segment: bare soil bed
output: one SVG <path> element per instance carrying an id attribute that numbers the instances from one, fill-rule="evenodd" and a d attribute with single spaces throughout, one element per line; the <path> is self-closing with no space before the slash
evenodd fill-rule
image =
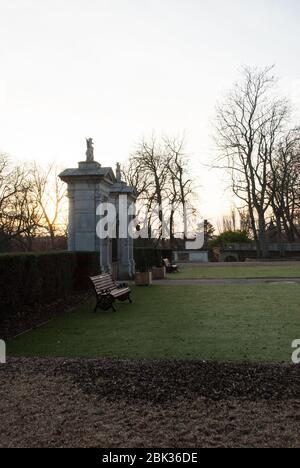
<path id="1" fill-rule="evenodd" d="M 266 364 L 165 361 L 123 361 L 107 360 L 21 359 L 9 358 L 8 363 L 0 366 L 0 404 L 1 410 L 0 447 L 154 447 L 158 448 L 243 447 L 300 447 L 300 366 L 279 364 Z"/>

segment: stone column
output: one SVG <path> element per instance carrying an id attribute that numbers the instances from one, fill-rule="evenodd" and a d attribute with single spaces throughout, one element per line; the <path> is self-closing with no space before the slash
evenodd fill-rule
<path id="1" fill-rule="evenodd" d="M 134 242 L 133 238 L 129 238 L 129 256 L 131 267 L 131 276 L 134 277 L 135 273 L 135 269 L 134 252 Z"/>
<path id="2" fill-rule="evenodd" d="M 69 212 L 68 210 L 69 215 L 68 232 L 68 250 L 70 251 L 74 251 L 75 249 L 75 216 L 74 195 L 74 189 L 71 183 L 68 188 Z"/>
<path id="3" fill-rule="evenodd" d="M 120 279 L 131 279 L 134 275 L 133 241 L 132 237 L 128 231 L 128 226 L 132 219 L 132 215 L 129 214 L 129 207 L 135 200 L 133 196 L 133 189 L 122 182 L 117 183 L 119 184 L 115 184 L 116 196 L 115 202 L 119 212 L 122 209 L 122 213 L 118 212 L 121 228 L 119 233 L 120 237 L 118 240 L 118 270 Z M 120 204 L 120 198 L 122 201 Z"/>
<path id="4" fill-rule="evenodd" d="M 130 255 L 130 245 L 129 238 L 125 238 L 127 239 L 119 239 L 118 241 L 119 259 L 118 269 L 120 278 L 125 279 L 130 279 L 132 276 L 132 265 Z"/>
<path id="5" fill-rule="evenodd" d="M 109 244 L 109 240 L 105 239 L 99 239 L 97 233 L 97 224 L 99 220 L 96 211 L 99 204 L 106 199 L 111 185 L 114 181 L 114 176 L 110 168 L 101 168 L 100 164 L 94 161 L 79 162 L 79 167 L 75 169 L 68 169 L 60 174 L 60 178 L 68 184 L 69 206 L 69 241 L 68 248 L 72 251 L 91 251 L 99 252 L 100 259 L 103 271 L 109 271 L 111 263 Z"/>
<path id="6" fill-rule="evenodd" d="M 131 274 L 133 278 L 135 274 L 135 270 L 134 251 L 134 245 L 133 232 L 130 232 L 129 241 L 129 258 L 131 266 Z M 135 211 L 135 207 L 134 210 L 134 214 L 133 212 L 130 216 L 129 214 L 129 218 L 128 222 L 131 223 L 134 219 Z M 132 192 L 131 196 L 128 201 L 129 201 L 129 206 L 131 203 L 135 203 L 135 198 L 133 198 L 133 194 Z"/>
<path id="7" fill-rule="evenodd" d="M 101 271 L 104 273 L 110 273 L 112 269 L 112 265 L 111 246 L 110 247 L 111 241 L 109 237 L 103 238 L 97 236 L 97 245 L 100 253 L 100 257 Z M 104 196 L 101 190 L 100 195 L 97 199 L 97 207 L 101 205 L 102 204 L 106 204 L 109 200 L 107 195 L 107 191 Z M 97 222 L 99 222 L 101 218 L 100 216 L 97 216 Z"/>

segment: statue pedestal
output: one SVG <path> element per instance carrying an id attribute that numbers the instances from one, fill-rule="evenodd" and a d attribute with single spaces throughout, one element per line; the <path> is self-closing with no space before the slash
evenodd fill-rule
<path id="1" fill-rule="evenodd" d="M 84 170 L 96 170 L 100 168 L 101 168 L 101 166 L 98 162 L 94 161 L 82 161 L 84 162 L 79 162 L 78 165 L 79 169 Z"/>

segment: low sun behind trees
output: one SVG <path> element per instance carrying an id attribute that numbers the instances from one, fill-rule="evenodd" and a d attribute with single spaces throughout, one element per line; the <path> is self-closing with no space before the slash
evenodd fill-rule
<path id="1" fill-rule="evenodd" d="M 218 161 L 218 166 L 229 171 L 231 175 L 231 187 L 236 197 L 242 201 L 241 209 L 249 213 L 252 234 L 256 243 L 259 257 L 267 257 L 268 253 L 266 233 L 271 220 L 276 223 L 279 239 L 284 232 L 287 239 L 293 241 L 300 238 L 299 224 L 300 196 L 299 186 L 300 138 L 300 128 L 291 128 L 291 113 L 288 99 L 278 97 L 275 78 L 270 67 L 263 70 L 244 68 L 241 81 L 235 84 L 232 90 L 217 109 L 216 125 L 217 135 L 216 139 L 220 155 Z"/>
<path id="2" fill-rule="evenodd" d="M 66 190 L 64 185 L 57 175 L 59 171 L 54 165 L 46 167 L 39 166 L 35 163 L 16 163 L 8 156 L 0 153 L 0 252 L 62 249 L 66 248 L 67 228 L 67 205 Z M 154 234 L 158 239 L 165 238 L 183 237 L 183 233 L 188 231 L 190 227 L 188 223 L 196 212 L 192 205 L 194 192 L 192 180 L 189 176 L 188 160 L 184 150 L 184 140 L 171 139 L 166 137 L 159 139 L 154 138 L 141 141 L 136 150 L 131 156 L 123 172 L 123 177 L 129 185 L 135 186 L 137 192 L 140 210 L 138 214 L 140 225 L 145 221 L 143 217 L 146 213 L 149 230 L 148 234 Z M 184 213 L 188 210 L 188 221 L 184 222 Z"/>
<path id="3" fill-rule="evenodd" d="M 8 156 L 0 153 L 0 251 L 4 252 L 8 251 L 25 250 L 29 251 L 34 249 L 37 239 L 48 239 L 47 248 L 55 249 L 57 237 L 66 235 L 66 222 L 64 218 L 65 189 L 58 178 L 55 166 L 51 166 L 45 169 L 35 164 L 14 164 Z M 36 248 L 41 249 L 40 242 Z"/>
<path id="4" fill-rule="evenodd" d="M 287 241 L 291 242 L 300 241 L 300 127 L 291 124 L 292 116 L 290 102 L 278 93 L 272 67 L 261 69 L 244 68 L 241 78 L 217 108 L 216 117 L 216 138 L 218 157 L 215 166 L 229 172 L 231 179 L 231 188 L 238 203 L 236 207 L 238 215 L 234 212 L 223 218 L 223 231 L 243 231 L 256 242 L 258 258 L 268 257 L 268 243 L 270 239 L 280 245 Z M 147 230 L 148 237 L 154 236 L 159 239 L 191 236 L 197 228 L 198 220 L 196 192 L 183 139 L 164 137 L 159 138 L 153 135 L 152 138 L 140 140 L 123 170 L 123 177 L 127 184 L 135 187 L 138 196 L 137 217 L 140 228 Z M 0 251 L 33 250 L 41 239 L 46 239 L 47 249 L 66 248 L 67 203 L 64 185 L 57 176 L 58 170 L 54 165 L 44 169 L 36 164 L 14 163 L 6 154 L 0 154 Z M 61 236 L 63 244 L 56 244 Z M 239 221 L 241 229 L 236 229 Z"/>

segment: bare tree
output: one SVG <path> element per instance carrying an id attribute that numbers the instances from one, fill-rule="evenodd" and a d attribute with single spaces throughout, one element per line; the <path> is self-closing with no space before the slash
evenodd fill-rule
<path id="1" fill-rule="evenodd" d="M 172 208 L 170 220 L 170 226 L 171 238 L 173 237 L 174 223 L 174 215 L 176 210 L 180 205 L 182 213 L 184 225 L 183 227 L 184 235 L 184 239 L 187 235 L 188 231 L 188 204 L 193 193 L 193 184 L 191 179 L 189 176 L 189 171 L 187 157 L 184 150 L 185 143 L 183 138 L 181 140 L 165 138 L 165 145 L 168 156 L 169 186 L 169 202 Z"/>
<path id="2" fill-rule="evenodd" d="M 2 243 L 5 243 L 1 250 L 14 248 L 16 243 L 21 245 L 26 250 L 31 250 L 33 238 L 37 235 L 39 228 L 41 218 L 37 204 L 34 199 L 33 192 L 33 186 L 29 171 L 27 166 L 23 164 L 13 165 L 10 159 L 7 155 L 0 155 L 0 228 Z"/>
<path id="3" fill-rule="evenodd" d="M 65 228 L 58 223 L 62 217 L 63 205 L 65 190 L 62 184 L 58 178 L 56 169 L 53 165 L 49 169 L 44 169 L 36 165 L 13 163 L 7 155 L 0 154 L 0 248 L 2 251 L 22 248 L 22 250 L 32 250 L 33 246 L 33 240 L 39 236 L 43 236 L 47 232 L 50 238 L 51 248 L 54 248 L 54 244 L 55 236 L 61 232 Z"/>
<path id="4" fill-rule="evenodd" d="M 136 205 L 136 218 L 138 219 L 142 216 L 147 216 L 148 213 L 151 213 L 151 208 L 153 201 L 154 196 L 153 194 L 151 181 L 148 174 L 140 169 L 140 164 L 138 159 L 133 155 L 131 155 L 126 165 L 123 167 L 122 172 L 123 179 L 127 184 L 135 189 L 135 192 L 138 202 Z M 149 224 L 152 220 L 148 220 Z"/>
<path id="5" fill-rule="evenodd" d="M 151 229 L 157 223 L 158 238 L 165 237 L 167 232 L 171 239 L 174 238 L 175 226 L 175 215 L 181 210 L 181 216 L 185 214 L 187 205 L 192 192 L 192 182 L 188 175 L 188 165 L 187 158 L 184 152 L 184 140 L 171 139 L 167 137 L 158 139 L 153 136 L 150 140 L 143 139 L 138 145 L 136 150 L 131 156 L 128 163 L 123 172 L 124 177 L 127 183 L 135 187 L 138 198 L 138 205 L 142 205 L 140 212 L 144 209 L 148 214 L 148 225 Z M 169 226 L 165 225 L 166 212 L 168 212 Z M 153 212 L 153 207 L 159 207 L 158 213 Z M 185 224 L 183 231 L 187 232 Z"/>
<path id="6" fill-rule="evenodd" d="M 244 232 L 246 233 L 248 238 L 250 238 L 252 232 L 251 225 L 251 218 L 247 208 L 245 209 L 240 209 L 238 210 L 239 214 L 240 224 L 240 231 Z"/>
<path id="7" fill-rule="evenodd" d="M 9 157 L 5 154 L 0 154 L 0 214 L 2 218 L 2 227 L 4 223 L 3 217 L 5 217 L 7 212 L 7 208 L 12 197 L 16 194 L 22 190 L 22 184 L 24 180 L 24 173 L 23 168 L 19 167 L 12 167 Z"/>
<path id="8" fill-rule="evenodd" d="M 266 238 L 266 216 L 271 204 L 268 194 L 268 182 L 270 175 L 271 165 L 277 145 L 286 130 L 286 125 L 290 115 L 287 100 L 276 97 L 274 91 L 275 79 L 272 73 L 272 67 L 261 70 L 245 68 L 241 82 L 237 83 L 225 100 L 217 109 L 217 119 L 216 123 L 217 135 L 217 143 L 221 154 L 220 159 L 227 162 L 221 166 L 230 169 L 233 193 L 243 202 L 249 213 L 254 238 L 257 244 L 258 257 L 266 257 L 268 253 Z"/>
<path id="9" fill-rule="evenodd" d="M 11 198 L 10 205 L 10 210 L 13 228 L 16 240 L 23 246 L 24 250 L 28 250 L 31 251 L 33 246 L 33 240 L 41 233 L 41 225 L 42 219 L 39 207 L 34 197 L 33 185 L 31 180 L 27 177 L 26 183 L 24 180 L 22 191 L 18 192 Z"/>
<path id="10" fill-rule="evenodd" d="M 32 167 L 31 173 L 33 184 L 33 192 L 35 201 L 39 207 L 41 215 L 41 226 L 48 234 L 50 238 L 51 248 L 53 249 L 55 245 L 55 238 L 59 231 L 59 218 L 64 200 L 66 195 L 66 191 L 63 183 L 58 177 L 58 171 L 56 167 L 52 165 L 45 169 L 35 164 Z"/>
<path id="11" fill-rule="evenodd" d="M 127 181 L 131 178 L 138 193 L 140 202 L 148 214 L 148 225 L 150 230 L 153 225 L 158 222 L 157 232 L 160 239 L 163 235 L 163 216 L 162 207 L 165 200 L 167 192 L 169 155 L 165 151 L 163 144 L 153 135 L 152 138 L 148 140 L 143 139 L 137 146 L 136 151 L 131 155 L 130 162 L 130 171 L 126 177 Z M 154 214 L 153 208 L 158 207 L 158 213 Z"/>
<path id="12" fill-rule="evenodd" d="M 299 173 L 300 163 L 300 129 L 296 128 L 288 133 L 279 144 L 275 156 L 271 162 L 271 170 L 268 185 L 268 194 L 270 198 L 274 217 L 276 222 L 278 242 L 282 244 L 282 232 L 284 232 L 285 236 L 288 241 L 294 241 L 300 238 L 300 233 L 296 224 L 300 208 L 300 177 Z"/>
<path id="13" fill-rule="evenodd" d="M 223 224 L 223 230 L 224 232 L 228 231 L 235 232 L 237 229 L 237 216 L 236 209 L 232 207 L 230 215 L 227 215 L 223 216 L 222 222 Z"/>
<path id="14" fill-rule="evenodd" d="M 131 156 L 128 161 L 126 165 L 122 168 L 122 175 L 123 179 L 129 186 L 134 187 L 136 194 L 137 198 L 141 197 L 144 194 L 148 193 L 151 184 L 147 177 L 146 173 L 140 170 L 139 162 L 137 160 L 134 156 Z"/>

